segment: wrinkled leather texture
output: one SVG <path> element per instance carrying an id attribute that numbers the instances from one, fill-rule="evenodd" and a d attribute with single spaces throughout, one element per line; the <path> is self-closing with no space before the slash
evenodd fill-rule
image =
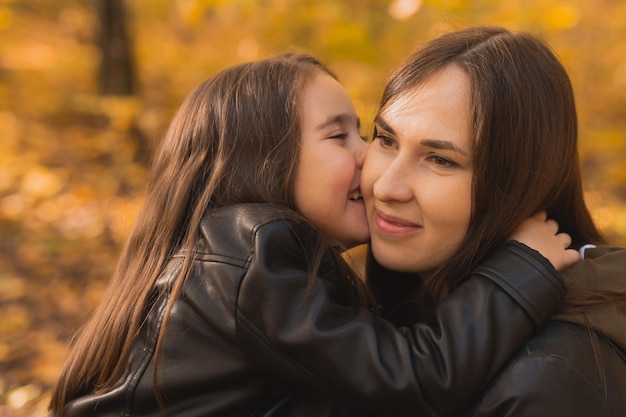
<path id="1" fill-rule="evenodd" d="M 158 361 L 158 380 L 168 407 L 162 410 L 155 400 L 153 376 L 156 340 L 166 308 L 166 296 L 154 304 L 135 343 L 126 371 L 115 388 L 105 393 L 77 398 L 67 405 L 64 416 L 261 416 L 265 417 L 352 416 L 452 416 L 467 408 L 474 398 L 530 334 L 560 305 L 565 290 L 561 279 L 544 258 L 521 244 L 507 243 L 472 273 L 472 277 L 439 306 L 433 325 L 420 324 L 400 330 L 367 309 L 338 297 L 337 285 L 342 279 L 329 257 L 311 287 L 307 289 L 309 245 L 317 231 L 288 209 L 268 205 L 246 204 L 209 211 L 203 220 L 192 272 L 184 285 L 184 293 L 174 301 Z M 170 261 L 154 291 L 167 294 L 183 259 L 181 254 Z"/>
<path id="2" fill-rule="evenodd" d="M 524 346 L 465 415 L 475 417 L 626 417 L 626 357 L 624 352 L 608 339 L 583 326 L 559 321 L 550 321 Z"/>
<path id="3" fill-rule="evenodd" d="M 469 410 L 467 417 L 626 417 L 626 306 L 613 302 L 604 302 L 582 311 L 566 311 L 554 316 L 533 336 L 525 344 L 504 368 Z M 566 278 L 598 290 L 626 290 L 626 250 L 619 248 L 598 247 L 587 251 L 584 261 L 563 272 Z"/>

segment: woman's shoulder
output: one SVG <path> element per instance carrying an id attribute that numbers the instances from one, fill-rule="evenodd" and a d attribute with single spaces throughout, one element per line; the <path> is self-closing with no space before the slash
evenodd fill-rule
<path id="1" fill-rule="evenodd" d="M 565 387 L 572 386 L 572 391 L 577 392 L 573 387 L 578 381 L 588 389 L 593 391 L 603 398 L 620 395 L 623 409 L 626 413 L 626 399 L 623 395 L 626 391 L 626 352 L 618 346 L 616 342 L 598 331 L 584 325 L 558 320 L 550 320 L 532 337 L 527 341 L 518 359 L 518 365 L 522 364 L 522 369 L 529 374 L 528 376 L 538 381 L 531 374 L 535 371 L 536 361 L 532 367 L 531 362 L 535 359 L 551 363 L 549 369 L 542 371 L 540 367 L 537 374 Z M 555 369 L 562 369 L 562 375 L 554 371 Z M 529 366 L 524 367 L 524 362 L 528 362 Z"/>
<path id="2" fill-rule="evenodd" d="M 579 250 L 581 252 L 581 256 L 585 259 L 596 259 L 607 256 L 611 259 L 615 257 L 622 257 L 626 256 L 626 248 L 621 246 L 601 245 L 587 244 L 582 246 Z"/>
<path id="3" fill-rule="evenodd" d="M 623 352 L 609 340 L 598 333 L 580 325 L 559 321 L 549 321 L 533 336 L 526 342 L 522 348 L 509 362 L 479 398 L 469 416 L 506 415 L 517 416 L 552 416 L 557 415 L 580 416 L 596 415 L 601 416 L 626 415 L 626 363 Z"/>
<path id="4" fill-rule="evenodd" d="M 616 350 L 616 359 L 621 359 L 623 367 L 621 371 L 626 373 L 626 360 L 621 349 L 617 349 L 614 343 L 598 331 L 578 323 L 551 319 L 530 338 L 526 342 L 518 357 L 518 360 L 530 359 L 536 357 L 548 357 L 557 359 L 562 362 L 576 367 L 580 372 L 590 377 L 597 374 L 597 365 L 603 365 L 603 363 L 596 363 L 597 355 L 603 353 L 604 359 L 609 359 L 609 352 Z"/>

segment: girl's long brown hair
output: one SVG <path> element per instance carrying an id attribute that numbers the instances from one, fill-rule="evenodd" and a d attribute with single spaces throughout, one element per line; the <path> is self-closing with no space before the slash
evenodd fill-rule
<path id="1" fill-rule="evenodd" d="M 400 69 L 392 75 L 384 91 L 380 107 L 381 112 L 399 97 L 411 93 L 435 74 L 452 65 L 462 69 L 469 78 L 473 129 L 472 145 L 473 165 L 473 206 L 468 231 L 456 254 L 429 279 L 416 279 L 413 274 L 388 272 L 369 255 L 368 282 L 383 305 L 394 307 L 391 315 L 397 323 L 412 323 L 416 317 L 428 318 L 435 305 L 467 279 L 469 272 L 502 241 L 506 239 L 522 220 L 541 210 L 546 210 L 549 217 L 559 222 L 560 230 L 572 236 L 572 248 L 588 243 L 604 243 L 604 238 L 595 226 L 584 200 L 577 144 L 577 117 L 573 89 L 566 71 L 555 55 L 543 42 L 526 33 L 514 33 L 498 27 L 477 27 L 445 34 L 429 42 L 410 57 Z M 567 297 L 567 305 L 589 304 L 589 294 L 578 297 Z"/>
<path id="2" fill-rule="evenodd" d="M 150 308 L 149 298 L 155 283 L 168 261 L 178 252 L 193 254 L 200 222 L 207 208 L 243 203 L 275 203 L 297 210 L 293 190 L 298 164 L 300 136 L 299 92 L 317 73 L 333 74 L 315 58 L 301 54 L 286 54 L 276 57 L 229 68 L 212 77 L 197 87 L 185 100 L 170 124 L 152 165 L 146 201 L 124 247 L 110 284 L 95 312 L 74 340 L 71 351 L 51 399 L 50 410 L 56 415 L 61 415 L 65 404 L 81 395 L 108 391 L 122 375 L 135 338 Z M 332 243 L 320 238 L 316 258 L 311 260 L 311 277 L 317 269 L 324 254 L 331 250 L 340 263 L 339 253 Z M 182 269 L 170 294 L 169 309 L 180 290 L 194 258 L 186 256 Z M 366 293 L 356 276 L 342 263 L 352 283 L 362 294 Z M 160 331 L 157 353 L 166 327 L 165 322 Z"/>

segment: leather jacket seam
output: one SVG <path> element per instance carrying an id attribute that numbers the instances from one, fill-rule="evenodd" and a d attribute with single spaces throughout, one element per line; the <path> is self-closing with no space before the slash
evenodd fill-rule
<path id="1" fill-rule="evenodd" d="M 596 386 L 567 359 L 559 355 L 552 354 L 547 352 L 539 352 L 535 353 L 529 353 L 517 360 L 515 366 L 519 365 L 526 360 L 549 360 L 556 364 L 568 369 L 589 387 L 589 392 L 595 392 L 602 401 L 597 402 L 602 404 L 606 411 L 608 412 L 606 400 L 605 396 Z M 568 377 L 562 380 L 565 381 L 571 381 Z"/>
<path id="2" fill-rule="evenodd" d="M 537 308 L 514 286 L 497 274 L 492 271 L 483 271 L 485 270 L 476 273 L 490 280 L 501 288 L 519 304 L 522 308 L 532 319 L 535 329 L 541 321 L 541 314 Z"/>
<path id="3" fill-rule="evenodd" d="M 502 249 L 518 259 L 544 278 L 561 300 L 565 293 L 565 287 L 560 277 L 556 271 L 547 267 L 542 257 L 539 253 L 516 241 L 507 241 L 502 245 Z M 537 328 L 542 322 L 544 317 L 540 309 L 511 283 L 497 272 L 488 267 L 487 264 L 476 269 L 475 274 L 484 276 L 495 283 L 514 299 L 531 318 Z"/>
<path id="4" fill-rule="evenodd" d="M 538 252 L 522 243 L 515 241 L 507 241 L 503 246 L 508 252 L 523 260 L 530 265 L 546 278 L 548 282 L 562 298 L 566 292 L 566 287 L 564 282 L 558 271 L 553 266 L 545 257 Z"/>
<path id="5" fill-rule="evenodd" d="M 145 373 L 149 364 L 153 358 L 156 350 L 156 344 L 160 330 L 162 326 L 164 317 L 171 294 L 168 288 L 167 294 L 163 301 L 159 307 L 157 317 L 155 318 L 156 324 L 154 327 L 148 325 L 148 322 L 144 323 L 150 330 L 146 337 L 147 340 L 143 350 L 143 357 L 140 364 L 135 371 L 129 375 L 128 383 L 126 393 L 126 403 L 123 417 L 133 417 L 134 401 L 137 399 L 135 394 L 139 383 L 142 377 Z"/>
<path id="6" fill-rule="evenodd" d="M 247 265 L 250 261 L 250 257 L 247 259 L 243 259 L 240 257 L 231 256 L 222 254 L 195 251 L 193 254 L 194 258 L 194 261 L 201 262 L 216 262 L 223 263 L 229 265 L 243 267 Z M 180 250 L 172 258 L 186 258 L 188 251 Z"/>
<path id="7" fill-rule="evenodd" d="M 587 327 L 587 329 L 591 344 L 592 344 L 594 353 L 594 359 L 596 363 L 596 367 L 598 372 L 598 376 L 600 379 L 603 392 L 602 392 L 604 401 L 608 400 L 608 386 L 606 376 L 604 371 L 605 369 L 605 361 L 602 353 L 601 344 L 597 333 L 592 330 L 591 328 Z"/>

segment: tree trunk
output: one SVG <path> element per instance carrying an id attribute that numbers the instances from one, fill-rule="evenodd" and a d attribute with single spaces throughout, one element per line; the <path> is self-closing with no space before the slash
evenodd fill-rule
<path id="1" fill-rule="evenodd" d="M 135 79 L 131 37 L 129 36 L 126 25 L 127 21 L 124 0 L 96 0 L 97 12 L 100 28 L 98 39 L 98 45 L 101 51 L 102 59 L 99 74 L 99 83 L 101 95 L 135 95 Z"/>

